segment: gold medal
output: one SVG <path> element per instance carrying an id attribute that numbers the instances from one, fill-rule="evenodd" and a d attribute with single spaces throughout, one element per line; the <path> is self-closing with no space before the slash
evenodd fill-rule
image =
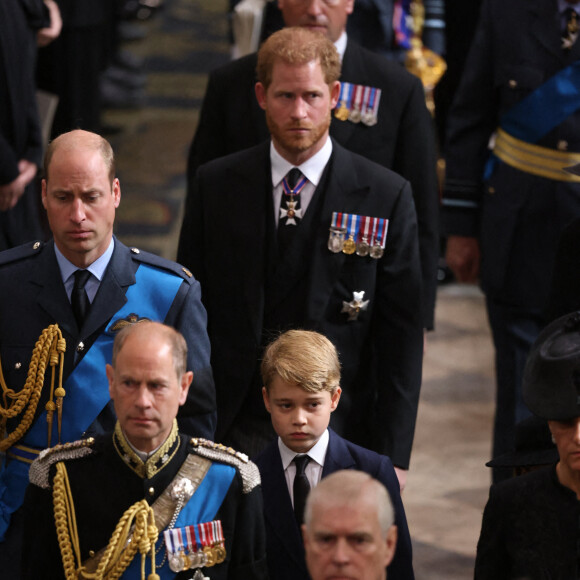
<path id="1" fill-rule="evenodd" d="M 353 254 L 356 250 L 356 244 L 354 240 L 354 236 L 352 235 L 344 242 L 342 250 L 345 254 L 349 255 Z"/>
<path id="2" fill-rule="evenodd" d="M 216 560 L 213 552 L 211 547 L 209 546 L 204 546 L 203 551 L 207 557 L 207 561 L 205 565 L 207 567 L 211 567 L 215 565 L 216 564 Z"/>
<path id="3" fill-rule="evenodd" d="M 226 551 L 224 546 L 219 544 L 215 546 L 214 547 L 215 558 L 216 564 L 222 563 L 225 559 L 226 555 Z"/>

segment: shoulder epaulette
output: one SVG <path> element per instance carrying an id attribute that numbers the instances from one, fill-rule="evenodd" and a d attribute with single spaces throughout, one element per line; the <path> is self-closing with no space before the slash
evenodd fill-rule
<path id="1" fill-rule="evenodd" d="M 194 282 L 195 280 L 192 273 L 186 268 L 177 263 L 154 254 L 139 249 L 139 248 L 134 247 L 129 248 L 131 255 L 134 260 L 160 268 L 173 273 L 179 276 L 190 283 Z"/>
<path id="2" fill-rule="evenodd" d="M 38 241 L 33 241 L 1 252 L 0 253 L 0 266 L 14 262 L 40 253 L 46 242 Z"/>
<path id="3" fill-rule="evenodd" d="M 200 438 L 192 438 L 190 442 L 194 452 L 201 456 L 211 460 L 229 464 L 237 468 L 242 478 L 243 484 L 243 493 L 250 493 L 260 482 L 260 474 L 257 466 L 244 454 L 222 444 L 216 443 L 206 439 Z"/>
<path id="4" fill-rule="evenodd" d="M 29 473 L 29 478 L 31 483 L 41 488 L 45 489 L 49 488 L 49 474 L 51 466 L 57 462 L 72 460 L 87 456 L 93 453 L 94 438 L 90 437 L 89 438 L 57 445 L 53 447 L 41 451 L 38 457 L 32 464 Z"/>

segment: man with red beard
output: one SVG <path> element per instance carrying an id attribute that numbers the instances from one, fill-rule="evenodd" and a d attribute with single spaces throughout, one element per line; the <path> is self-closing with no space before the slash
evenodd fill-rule
<path id="1" fill-rule="evenodd" d="M 421 281 L 416 218 L 410 185 L 402 177 L 339 146 L 329 135 L 330 114 L 340 99 L 340 61 L 334 45 L 326 37 L 303 28 L 287 28 L 272 35 L 261 48 L 258 57 L 256 96 L 266 115 L 271 141 L 208 163 L 198 170 L 192 195 L 188 197 L 180 242 L 180 256 L 203 285 L 218 403 L 217 439 L 253 455 L 275 436 L 262 403 L 259 364 L 264 345 L 282 331 L 292 328 L 312 329 L 326 335 L 338 348 L 343 368 L 343 407 L 333 414 L 332 427 L 343 436 L 390 457 L 398 468 L 407 469 L 413 438 L 421 376 L 422 342 Z"/>

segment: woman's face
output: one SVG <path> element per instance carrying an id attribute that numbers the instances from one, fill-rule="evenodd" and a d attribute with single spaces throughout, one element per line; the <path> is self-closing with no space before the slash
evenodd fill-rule
<path id="1" fill-rule="evenodd" d="M 549 427 L 558 450 L 561 467 L 569 471 L 575 471 L 580 472 L 580 417 L 565 421 L 548 421 Z"/>

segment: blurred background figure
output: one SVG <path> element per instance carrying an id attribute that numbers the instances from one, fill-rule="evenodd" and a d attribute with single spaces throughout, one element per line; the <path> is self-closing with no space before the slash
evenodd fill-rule
<path id="1" fill-rule="evenodd" d="M 4 250 L 33 239 L 45 239 L 46 227 L 42 218 L 39 183 L 34 179 L 41 164 L 43 147 L 42 134 L 36 99 L 36 91 L 34 79 L 37 45 L 47 45 L 59 35 L 61 22 L 58 9 L 53 0 L 5 0 L 0 3 L 0 250 Z"/>
<path id="2" fill-rule="evenodd" d="M 578 516 L 580 489 L 580 311 L 559 318 L 544 329 L 532 347 L 525 369 L 523 381 L 523 394 L 526 403 L 533 413 L 547 421 L 559 458 L 556 463 L 492 486 L 488 502 L 484 512 L 481 533 L 478 545 L 475 572 L 475 580 L 497 580 L 558 578 L 567 579 L 578 578 Z"/>

